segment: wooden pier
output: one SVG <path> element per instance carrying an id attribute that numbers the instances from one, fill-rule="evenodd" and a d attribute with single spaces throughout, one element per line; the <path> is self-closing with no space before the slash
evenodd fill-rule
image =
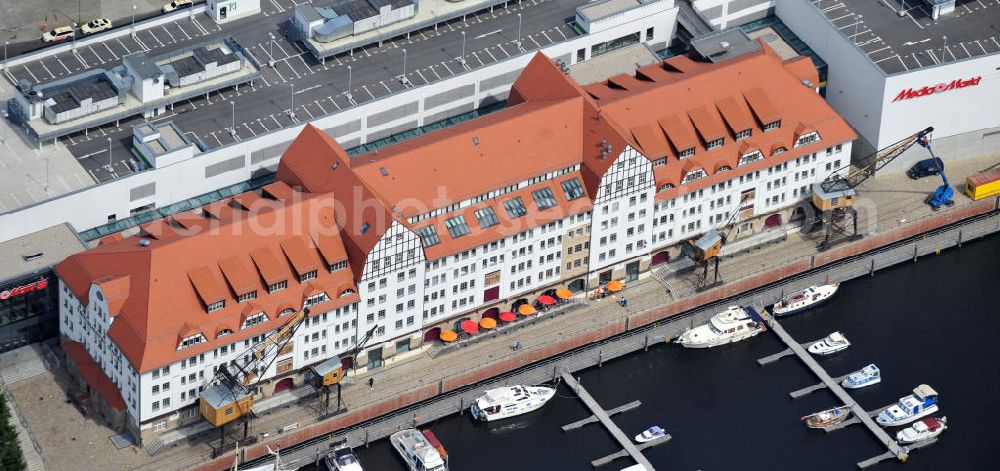
<path id="1" fill-rule="evenodd" d="M 788 347 L 787 351 L 793 352 L 820 380 L 830 391 L 834 393 L 843 404 L 850 406 L 855 417 L 858 422 L 850 422 L 864 424 L 880 443 L 887 447 L 887 452 L 883 454 L 858 463 L 859 468 L 867 467 L 886 459 L 894 457 L 903 462 L 907 461 L 909 448 L 905 449 L 898 444 L 889 434 L 872 419 L 872 413 L 861 408 L 839 383 L 827 373 L 803 347 L 785 331 L 778 321 L 767 313 L 763 311 L 762 316 L 770 328 Z M 781 357 L 790 355 L 784 351 L 776 359 L 774 355 L 757 360 L 762 365 L 770 363 Z M 770 360 L 765 362 L 761 360 Z"/>
<path id="2" fill-rule="evenodd" d="M 797 399 L 804 396 L 812 393 L 818 390 L 827 388 L 827 384 L 822 382 L 817 384 L 800 389 L 789 393 L 792 399 Z M 838 384 L 840 383 L 850 375 L 845 375 L 831 379 Z"/>
<path id="3" fill-rule="evenodd" d="M 562 430 L 565 432 L 577 429 L 589 424 L 599 422 L 599 418 L 595 415 L 591 415 L 590 417 L 562 426 Z M 641 401 L 636 400 L 618 407 L 605 411 L 609 417 L 620 413 L 630 411 L 636 409 L 641 405 Z"/>
<path id="4" fill-rule="evenodd" d="M 561 378 L 591 411 L 593 415 L 592 417 L 563 427 L 564 430 L 572 430 L 588 423 L 593 423 L 595 417 L 620 444 L 624 450 L 608 457 L 593 461 L 592 465 L 596 467 L 609 463 L 619 457 L 629 456 L 637 463 L 642 465 L 650 471 L 655 469 L 633 442 L 610 418 L 609 413 L 602 408 L 596 401 L 577 381 L 571 374 L 563 372 Z M 632 403 L 616 408 L 621 409 L 633 404 Z M 665 443 L 670 438 L 665 437 L 661 443 Z M 644 445 L 652 446 L 653 442 Z M 570 427 L 577 424 L 581 424 L 576 427 Z"/>

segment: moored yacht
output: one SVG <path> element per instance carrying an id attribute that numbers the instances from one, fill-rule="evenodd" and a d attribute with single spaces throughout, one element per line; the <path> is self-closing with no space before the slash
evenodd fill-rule
<path id="1" fill-rule="evenodd" d="M 912 443 L 931 439 L 942 433 L 947 427 L 947 421 L 946 417 L 937 418 L 929 417 L 916 422 L 909 427 L 902 430 L 897 433 L 897 441 L 904 443 Z"/>
<path id="2" fill-rule="evenodd" d="M 852 389 L 856 389 L 880 383 L 881 377 L 879 368 L 874 364 L 870 364 L 859 370 L 848 375 L 840 384 L 845 388 Z"/>
<path id="3" fill-rule="evenodd" d="M 483 395 L 476 399 L 470 408 L 472 416 L 477 420 L 490 421 L 513 417 L 535 411 L 540 408 L 554 396 L 555 390 L 547 387 L 515 385 L 487 390 Z"/>
<path id="4" fill-rule="evenodd" d="M 820 304 L 831 298 L 836 292 L 839 287 L 839 283 L 831 283 L 833 284 L 815 285 L 811 286 L 805 289 L 791 294 L 783 298 L 773 306 L 772 312 L 775 317 L 780 317 L 798 313 Z"/>
<path id="5" fill-rule="evenodd" d="M 844 335 L 838 331 L 832 333 L 828 336 L 811 344 L 807 349 L 810 353 L 823 356 L 832 354 L 844 350 L 850 346 L 850 343 Z"/>
<path id="6" fill-rule="evenodd" d="M 686 331 L 677 339 L 677 343 L 687 348 L 707 348 L 739 341 L 756 335 L 764 330 L 764 322 L 753 308 L 736 306 L 730 306 L 725 310 L 716 314 L 707 322 Z"/>
<path id="7" fill-rule="evenodd" d="M 926 384 L 922 384 L 913 390 L 913 394 L 902 397 L 899 401 L 881 412 L 876 418 L 876 422 L 885 427 L 904 425 L 913 421 L 934 413 L 938 411 L 938 393 L 932 388 Z"/>
<path id="8" fill-rule="evenodd" d="M 402 458 L 410 471 L 447 471 L 446 465 L 439 452 L 435 449 L 421 432 L 412 428 L 393 433 L 390 437 L 390 442 Z"/>
<path id="9" fill-rule="evenodd" d="M 327 471 L 364 471 L 352 449 L 344 443 L 335 447 L 334 450 L 325 457 L 325 464 Z"/>

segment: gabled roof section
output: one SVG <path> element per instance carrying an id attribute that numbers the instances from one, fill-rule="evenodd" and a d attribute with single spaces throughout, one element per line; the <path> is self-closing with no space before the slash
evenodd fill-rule
<path id="1" fill-rule="evenodd" d="M 675 151 L 678 152 L 697 147 L 699 142 L 694 130 L 694 127 L 688 119 L 682 119 L 676 115 L 672 115 L 659 119 L 657 123 L 673 146 Z"/>
<path id="2" fill-rule="evenodd" d="M 719 139 L 724 138 L 726 134 L 721 122 L 717 114 L 712 112 L 704 105 L 698 105 L 687 112 L 688 116 L 691 120 L 696 130 L 701 137 L 703 141 L 707 143 Z"/>
<path id="3" fill-rule="evenodd" d="M 727 96 L 715 102 L 716 106 L 731 131 L 738 132 L 745 130 L 749 130 L 754 127 L 754 122 L 745 106 L 740 104 L 731 96 Z"/>
<path id="4" fill-rule="evenodd" d="M 270 286 L 289 279 L 291 274 L 286 263 L 280 259 L 275 254 L 270 247 L 265 246 L 252 250 L 250 255 L 262 279 Z"/>
<path id="5" fill-rule="evenodd" d="M 301 236 L 296 236 L 283 240 L 280 244 L 283 252 L 288 259 L 296 273 L 300 276 L 313 271 L 317 271 L 320 267 L 319 260 L 315 252 L 308 250 L 305 242 Z"/>
<path id="6" fill-rule="evenodd" d="M 765 92 L 760 87 L 753 87 L 743 92 L 743 95 L 757 119 L 761 124 L 765 124 L 777 121 L 782 118 L 777 108 Z"/>
<path id="7" fill-rule="evenodd" d="M 210 270 L 207 266 L 198 266 L 187 273 L 190 280 L 203 304 L 207 306 L 220 301 L 224 301 L 227 297 L 226 291 L 214 272 Z"/>
<path id="8" fill-rule="evenodd" d="M 538 101 L 557 100 L 581 97 L 585 95 L 580 86 L 561 70 L 555 62 L 541 52 L 535 54 L 512 85 L 508 99 L 508 106 L 514 106 L 525 102 Z"/>
<path id="9" fill-rule="evenodd" d="M 650 158 L 655 159 L 667 155 L 669 148 L 669 144 L 664 133 L 658 128 L 654 130 L 647 124 L 642 125 L 631 129 L 631 133 L 639 145 L 643 154 Z"/>
<path id="10" fill-rule="evenodd" d="M 250 270 L 246 263 L 239 257 L 234 255 L 223 259 L 219 261 L 219 266 L 232 291 L 237 295 L 242 295 L 259 288 L 258 278 L 254 272 Z"/>
<path id="11" fill-rule="evenodd" d="M 129 275 L 123 276 L 109 276 L 101 279 L 94 283 L 99 286 L 108 305 L 109 314 L 112 318 L 119 314 L 129 295 L 130 286 Z"/>

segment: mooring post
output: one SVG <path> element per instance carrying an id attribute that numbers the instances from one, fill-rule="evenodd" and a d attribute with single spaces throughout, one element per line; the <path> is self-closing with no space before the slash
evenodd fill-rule
<path id="1" fill-rule="evenodd" d="M 649 341 L 649 335 L 648 332 L 645 336 L 644 343 L 644 351 L 648 351 Z"/>
<path id="2" fill-rule="evenodd" d="M 874 276 L 875 268 L 875 260 L 873 256 L 871 259 L 870 270 L 869 274 L 871 278 L 872 277 Z"/>
<path id="3" fill-rule="evenodd" d="M 598 366 L 601 367 L 603 364 L 603 350 L 599 350 Z"/>
<path id="4" fill-rule="evenodd" d="M 918 248 L 916 244 L 914 244 L 913 257 L 913 262 L 916 262 L 918 257 Z"/>
<path id="5" fill-rule="evenodd" d="M 555 383 L 558 377 L 558 369 L 557 365 L 553 365 L 553 371 L 552 382 Z"/>
<path id="6" fill-rule="evenodd" d="M 460 402 L 459 411 L 460 415 L 464 415 L 464 397 L 460 397 Z"/>
<path id="7" fill-rule="evenodd" d="M 957 242 L 958 247 L 962 247 L 963 235 L 963 231 L 961 228 L 958 233 L 958 244 Z"/>
<path id="8" fill-rule="evenodd" d="M 369 446 L 369 431 L 366 427 L 365 432 L 365 448 L 368 448 Z"/>

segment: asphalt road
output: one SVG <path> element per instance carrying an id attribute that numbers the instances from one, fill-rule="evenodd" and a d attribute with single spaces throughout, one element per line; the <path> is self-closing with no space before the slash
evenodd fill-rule
<path id="1" fill-rule="evenodd" d="M 461 71 L 462 30 L 466 33 L 466 67 L 475 68 L 505 59 L 517 53 L 518 13 L 521 13 L 522 48 L 527 52 L 579 35 L 568 23 L 582 0 L 529 0 L 473 15 L 421 31 L 385 43 L 355 50 L 353 57 L 346 53 L 319 63 L 300 45 L 284 38 L 282 31 L 291 16 L 293 0 L 266 0 L 261 2 L 263 14 L 219 26 L 201 16 L 192 23 L 186 19 L 138 33 L 135 40 L 129 37 L 83 48 L 75 55 L 69 53 L 17 67 L 9 71 L 13 78 L 27 78 L 44 82 L 94 67 L 113 67 L 119 64 L 121 55 L 146 48 L 152 56 L 218 37 L 232 36 L 265 66 L 263 77 L 251 86 L 224 89 L 201 98 L 180 103 L 152 121 L 173 119 L 192 141 L 199 141 L 211 149 L 296 123 L 307 121 L 352 105 L 347 97 L 348 73 L 347 65 L 351 66 L 351 95 L 355 104 L 375 100 L 405 88 L 445 79 Z M 132 127 L 145 121 L 139 117 L 119 123 L 117 129 L 113 124 L 61 138 L 62 142 L 97 181 L 124 176 L 133 171 L 129 166 Z M 406 85 L 402 81 L 404 48 L 406 52 Z M 231 134 L 235 108 L 236 136 Z M 266 67 L 271 57 L 275 62 L 274 68 Z"/>

